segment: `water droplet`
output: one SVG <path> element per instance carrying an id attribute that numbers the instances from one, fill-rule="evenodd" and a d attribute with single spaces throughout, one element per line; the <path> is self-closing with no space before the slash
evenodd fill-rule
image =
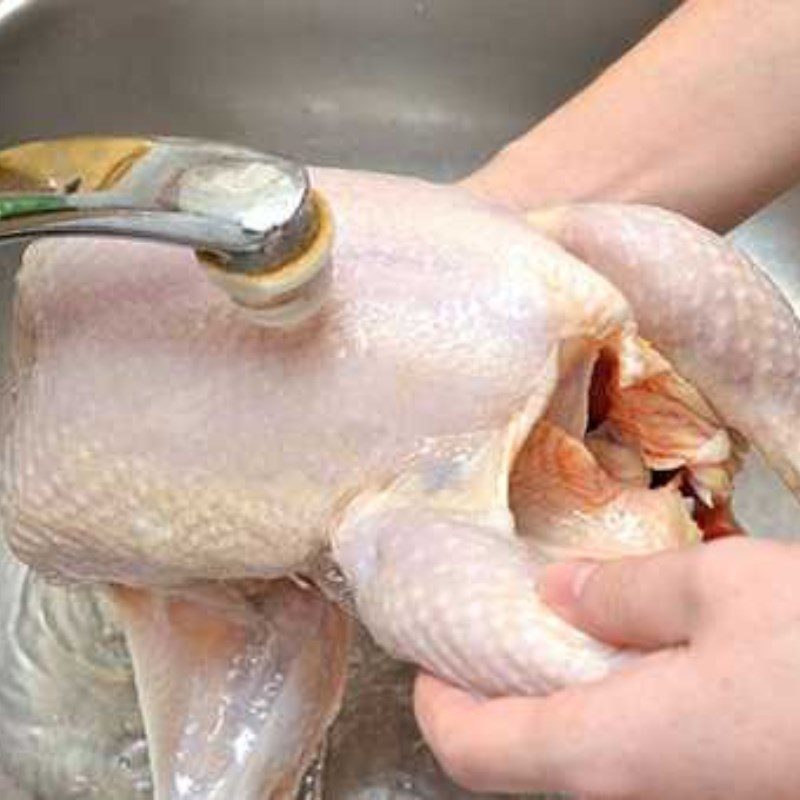
<path id="1" fill-rule="evenodd" d="M 322 778 L 323 762 L 322 758 L 316 758 L 308 768 L 301 782 L 297 800 L 315 800 L 319 797 L 320 791 L 320 783 Z"/>
<path id="2" fill-rule="evenodd" d="M 397 780 L 397 784 L 398 788 L 402 791 L 409 792 L 413 792 L 414 788 L 414 783 L 411 777 L 404 775 L 400 775 Z"/>

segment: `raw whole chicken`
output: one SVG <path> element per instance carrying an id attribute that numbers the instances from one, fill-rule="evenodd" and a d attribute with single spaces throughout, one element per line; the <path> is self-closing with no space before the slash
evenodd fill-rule
<path id="1" fill-rule="evenodd" d="M 800 415 L 800 328 L 789 307 L 759 269 L 718 237 L 673 214 L 655 208 L 596 205 L 552 210 L 523 219 L 451 189 L 409 179 L 318 169 L 312 179 L 333 208 L 337 228 L 332 294 L 319 316 L 289 331 L 261 329 L 206 280 L 189 251 L 161 246 L 92 240 L 38 242 L 27 251 L 18 282 L 3 494 L 6 534 L 16 557 L 50 579 L 103 586 L 127 637 L 148 744 L 156 799 L 292 798 L 339 708 L 344 687 L 351 614 L 389 654 L 485 695 L 547 693 L 574 682 L 596 680 L 637 657 L 594 641 L 553 614 L 537 599 L 537 575 L 549 560 L 576 557 L 608 558 L 694 544 L 730 528 L 731 483 L 747 441 L 759 448 L 793 491 L 800 482 L 798 441 L 786 435 Z"/>

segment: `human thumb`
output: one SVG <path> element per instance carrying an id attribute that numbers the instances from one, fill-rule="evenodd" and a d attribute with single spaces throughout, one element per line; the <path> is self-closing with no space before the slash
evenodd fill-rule
<path id="1" fill-rule="evenodd" d="M 574 561 L 551 564 L 544 570 L 539 583 L 539 593 L 544 602 L 568 622 L 597 638 L 610 644 L 643 649 L 654 649 L 684 643 L 689 640 L 695 616 L 694 572 L 697 554 L 692 549 L 671 551 L 651 556 L 628 558 L 607 562 Z"/>

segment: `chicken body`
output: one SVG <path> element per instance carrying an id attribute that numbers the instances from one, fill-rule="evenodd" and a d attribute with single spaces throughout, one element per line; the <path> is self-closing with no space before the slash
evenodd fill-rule
<path id="1" fill-rule="evenodd" d="M 538 561 L 515 539 L 506 491 L 513 455 L 543 412 L 556 385 L 563 343 L 617 339 L 633 321 L 626 302 L 608 283 L 535 232 L 522 220 L 487 207 L 455 190 L 377 176 L 322 172 L 314 180 L 335 210 L 338 230 L 333 294 L 322 314 L 303 327 L 283 333 L 257 327 L 205 280 L 185 250 L 105 241 L 42 242 L 28 251 L 19 284 L 16 339 L 18 381 L 6 494 L 11 545 L 21 559 L 43 571 L 81 580 L 173 588 L 204 580 L 268 579 L 297 573 L 315 580 L 317 563 L 330 547 L 356 593 L 374 582 L 364 567 L 372 550 L 369 540 L 350 536 L 341 520 L 376 492 L 408 509 L 468 523 L 510 569 L 502 582 L 487 569 L 487 584 L 507 589 L 487 618 L 504 619 L 511 608 L 521 632 L 532 618 L 544 619 L 545 641 L 509 642 L 508 647 L 524 650 L 530 674 L 520 685 L 501 670 L 491 681 L 461 674 L 487 690 L 543 690 L 564 680 L 603 675 L 610 655 L 539 605 L 534 591 Z M 428 562 L 469 565 L 457 538 L 434 537 Z M 445 576 L 432 572 L 420 608 L 448 589 Z M 544 675 L 538 665 L 552 646 L 555 654 Z"/>
<path id="2" fill-rule="evenodd" d="M 334 210 L 337 228 L 332 295 L 318 317 L 290 331 L 258 329 L 206 281 L 189 254 L 179 249 L 105 241 L 46 242 L 29 249 L 20 277 L 15 336 L 16 387 L 12 400 L 3 496 L 9 540 L 18 556 L 40 571 L 71 580 L 122 585 L 114 594 L 127 628 L 148 735 L 155 749 L 157 797 L 218 799 L 233 785 L 243 798 L 284 797 L 292 792 L 340 698 L 348 625 L 319 598 L 303 602 L 287 577 L 315 584 L 356 611 L 374 638 L 390 653 L 485 694 L 544 693 L 569 683 L 597 679 L 629 659 L 569 626 L 537 600 L 536 577 L 547 560 L 575 555 L 605 557 L 691 544 L 701 536 L 679 494 L 679 479 L 712 505 L 727 503 L 739 453 L 740 432 L 762 446 L 792 487 L 798 466 L 795 448 L 776 448 L 775 427 L 798 413 L 798 324 L 773 288 L 727 246 L 672 214 L 651 219 L 632 208 L 577 229 L 558 216 L 532 220 L 609 276 L 611 282 L 517 217 L 450 189 L 400 178 L 320 170 L 313 179 Z M 690 262 L 701 296 L 725 303 L 747 290 L 771 323 L 744 353 L 755 366 L 743 380 L 741 360 L 726 362 L 719 343 L 740 336 L 748 321 L 725 316 L 718 336 L 670 339 L 670 324 L 706 319 L 702 301 L 675 318 L 661 314 L 674 284 L 653 277 L 661 270 Z M 225 666 L 239 662 L 267 635 L 278 662 L 255 662 L 243 683 L 246 701 L 227 703 L 226 731 L 249 731 L 253 767 L 244 781 L 217 763 L 230 749 L 190 733 L 211 724 L 196 694 L 168 687 L 202 662 L 202 681 L 234 695 Z M 291 722 L 314 719 L 290 748 L 266 717 L 254 732 L 240 723 L 262 699 L 255 679 L 275 665 L 289 690 L 267 707 Z M 230 609 L 231 590 L 277 580 L 282 589 L 255 592 L 272 626 Z M 678 477 L 655 491 L 647 483 L 652 470 L 672 470 Z M 785 356 L 761 367 L 762 344 Z M 660 245 L 654 255 L 647 250 L 648 230 L 655 224 Z M 702 279 L 709 263 L 728 283 Z M 323 664 L 331 665 L 330 681 L 312 679 Z M 285 611 L 274 596 L 285 591 Z"/>

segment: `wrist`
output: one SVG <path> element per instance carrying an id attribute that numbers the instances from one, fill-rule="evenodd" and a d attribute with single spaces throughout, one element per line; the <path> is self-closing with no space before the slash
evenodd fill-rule
<path id="1" fill-rule="evenodd" d="M 487 162 L 458 182 L 460 186 L 476 196 L 495 204 L 517 211 L 527 211 L 532 205 L 531 199 L 527 190 L 530 183 L 527 179 L 526 156 L 520 140 L 515 140 L 505 146 L 491 157 Z"/>

